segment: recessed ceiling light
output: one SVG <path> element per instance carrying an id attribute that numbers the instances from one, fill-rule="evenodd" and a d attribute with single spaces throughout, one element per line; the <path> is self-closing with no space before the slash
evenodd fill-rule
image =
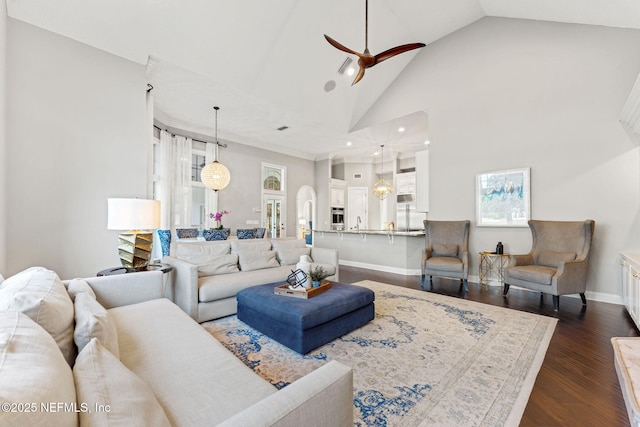
<path id="1" fill-rule="evenodd" d="M 378 156 L 380 153 L 377 151 L 373 153 L 374 156 Z"/>
<path id="2" fill-rule="evenodd" d="M 430 144 L 430 140 L 426 140 L 424 143 L 425 145 L 429 145 Z"/>
<path id="3" fill-rule="evenodd" d="M 348 146 L 352 146 L 352 142 L 350 141 L 349 141 L 345 144 Z"/>
<path id="4" fill-rule="evenodd" d="M 405 128 L 403 127 L 399 127 L 398 130 L 398 132 L 404 132 L 405 130 Z"/>

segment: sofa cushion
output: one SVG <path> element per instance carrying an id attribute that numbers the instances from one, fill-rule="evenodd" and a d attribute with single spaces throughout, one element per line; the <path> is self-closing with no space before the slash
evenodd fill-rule
<path id="1" fill-rule="evenodd" d="M 75 301 L 75 298 L 78 293 L 85 292 L 89 294 L 92 298 L 97 299 L 95 293 L 91 287 L 85 280 L 81 279 L 72 279 L 67 286 L 67 291 L 73 301 Z"/>
<path id="2" fill-rule="evenodd" d="M 0 387 L 0 401 L 21 405 L 31 411 L 4 411 L 0 417 L 0 424 L 11 426 L 74 426 L 78 424 L 77 413 L 72 410 L 64 410 L 57 406 L 57 402 L 73 406 L 76 402 L 76 393 L 71 368 L 65 360 L 52 336 L 39 325 L 22 313 L 15 311 L 0 312 Z M 50 403 L 54 405 L 49 412 L 45 410 Z M 24 405 L 36 405 L 28 408 Z"/>
<path id="3" fill-rule="evenodd" d="M 262 252 L 271 250 L 271 242 L 266 240 L 249 239 L 251 240 L 231 240 L 231 253 L 257 252 Z"/>
<path id="4" fill-rule="evenodd" d="M 537 264 L 551 267 L 558 268 L 562 263 L 572 261 L 576 259 L 576 254 L 572 252 L 559 252 L 544 250 L 546 251 L 541 251 L 538 255 Z"/>
<path id="5" fill-rule="evenodd" d="M 432 249 L 432 257 L 457 257 L 458 253 L 458 244 L 433 244 Z"/>
<path id="6" fill-rule="evenodd" d="M 76 348 L 73 340 L 74 320 L 74 311 L 71 299 L 64 285 L 60 280 L 55 272 L 41 267 L 32 267 L 5 280 L 0 291 L 0 311 L 20 311 L 42 326 L 54 339 L 68 363 L 72 367 L 76 354 Z"/>
<path id="7" fill-rule="evenodd" d="M 91 297 L 89 293 L 83 292 L 77 294 L 74 302 L 76 324 L 74 334 L 74 338 L 79 353 L 94 337 L 109 351 L 116 357 L 120 358 L 117 330 L 107 311 L 96 299 Z"/>
<path id="8" fill-rule="evenodd" d="M 248 271 L 248 272 L 243 271 L 237 274 L 231 275 L 223 275 L 203 277 L 198 280 L 198 296 L 199 302 L 210 302 L 232 297 L 236 295 L 239 290 L 249 287 L 269 283 L 284 283 L 292 270 L 290 266 L 280 266 L 280 267 L 261 270 Z"/>
<path id="9" fill-rule="evenodd" d="M 276 253 L 273 251 L 248 251 L 239 253 L 239 263 L 241 271 L 250 271 L 277 267 L 281 266 L 276 259 Z"/>
<path id="10" fill-rule="evenodd" d="M 80 425 L 97 425 L 115 427 L 119 426 L 126 427 L 135 425 L 158 426 L 171 426 L 170 422 L 162 407 L 149 387 L 138 377 L 125 366 L 109 351 L 103 347 L 97 339 L 93 338 L 80 352 L 73 369 L 73 374 L 76 386 L 77 400 L 86 405 L 91 410 L 79 412 Z M 96 410 L 96 408 L 104 408 L 104 405 L 110 405 L 104 410 Z"/>
<path id="11" fill-rule="evenodd" d="M 230 252 L 230 243 L 227 241 L 209 241 L 205 242 L 200 242 L 176 243 L 176 258 L 189 262 L 196 265 L 203 265 L 207 264 L 219 256 L 227 254 Z"/>
<path id="12" fill-rule="evenodd" d="M 295 249 L 298 248 L 307 248 L 305 240 L 301 239 L 288 239 L 276 239 L 270 240 L 274 251 Z"/>
<path id="13" fill-rule="evenodd" d="M 165 299 L 158 299 L 136 304 L 114 308 L 109 311 L 118 326 L 121 362 L 148 385 L 164 409 L 172 425 L 213 426 L 268 396 L 276 392 L 276 388 L 257 375 L 172 302 Z M 225 275 L 211 277 L 229 277 Z"/>
<path id="14" fill-rule="evenodd" d="M 276 251 L 276 255 L 280 265 L 294 265 L 298 263 L 300 259 L 300 256 L 306 255 L 309 256 L 311 251 L 307 246 L 303 248 L 298 248 L 278 250 Z"/>
<path id="15" fill-rule="evenodd" d="M 206 264 L 198 266 L 198 277 L 201 277 L 214 275 L 235 273 L 239 272 L 238 263 L 238 254 L 225 254 L 212 259 Z"/>

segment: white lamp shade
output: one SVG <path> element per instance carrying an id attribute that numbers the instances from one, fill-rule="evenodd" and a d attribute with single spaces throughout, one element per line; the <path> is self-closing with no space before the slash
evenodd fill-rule
<path id="1" fill-rule="evenodd" d="M 108 221 L 107 228 L 110 230 L 143 230 L 156 229 L 160 228 L 160 202 L 156 200 L 119 198 L 108 198 Z"/>
<path id="2" fill-rule="evenodd" d="M 227 167 L 217 161 L 205 165 L 201 171 L 201 179 L 205 186 L 216 191 L 226 188 L 230 182 L 230 173 Z"/>

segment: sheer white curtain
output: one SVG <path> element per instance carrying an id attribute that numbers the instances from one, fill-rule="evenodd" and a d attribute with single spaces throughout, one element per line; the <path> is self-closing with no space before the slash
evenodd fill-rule
<path id="1" fill-rule="evenodd" d="M 160 134 L 160 179 L 158 183 L 158 198 L 161 202 L 161 228 L 171 229 L 174 236 L 175 228 L 191 227 L 191 175 L 192 153 L 192 139 L 181 136 L 174 136 L 163 130 Z"/>

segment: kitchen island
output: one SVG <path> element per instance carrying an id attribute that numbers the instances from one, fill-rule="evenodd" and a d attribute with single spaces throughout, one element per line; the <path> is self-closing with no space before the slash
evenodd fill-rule
<path id="1" fill-rule="evenodd" d="M 364 230 L 314 230 L 314 247 L 335 249 L 339 251 L 340 264 L 344 265 L 370 269 L 405 275 L 421 275 L 421 269 L 422 255 L 425 243 L 424 230 L 410 231 Z"/>

